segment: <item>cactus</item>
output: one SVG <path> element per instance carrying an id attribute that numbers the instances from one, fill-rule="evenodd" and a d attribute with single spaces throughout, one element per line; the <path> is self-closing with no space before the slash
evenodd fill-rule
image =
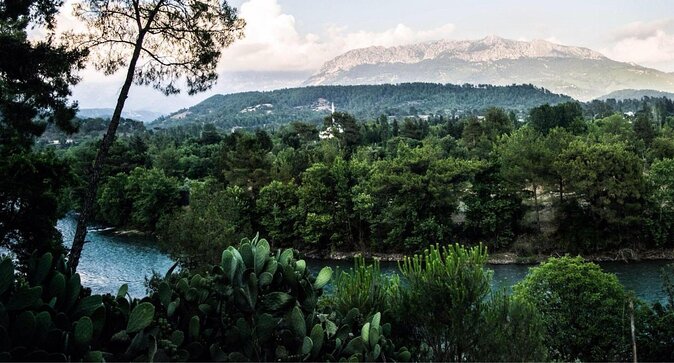
<path id="1" fill-rule="evenodd" d="M 79 276 L 67 270 L 62 256 L 36 258 L 29 272 L 28 284 L 17 282 L 12 263 L 7 259 L 0 262 L 0 348 L 8 353 L 0 356 L 8 360 L 41 359 L 100 361 L 104 360 L 145 361 L 223 360 L 250 361 L 287 360 L 333 361 L 344 359 L 394 360 L 409 357 L 409 352 L 394 353 L 378 313 L 363 325 L 364 318 L 356 308 L 343 318 L 330 311 L 322 312 L 317 308 L 322 289 L 332 279 L 332 270 L 324 267 L 314 279 L 304 260 L 295 260 L 295 251 L 288 249 L 272 253 L 268 242 L 257 236 L 251 240 L 244 239 L 239 248 L 230 247 L 222 253 L 221 262 L 203 274 L 175 273 L 158 282 L 152 294 L 140 300 L 130 299 L 127 285 L 122 285 L 115 295 L 88 295 L 81 285 Z"/>
<path id="2" fill-rule="evenodd" d="M 148 302 L 143 302 L 135 307 L 131 313 L 129 317 L 127 327 L 126 329 L 128 333 L 135 333 L 145 328 L 151 324 L 154 317 L 155 311 L 155 306 Z"/>
<path id="3" fill-rule="evenodd" d="M 91 343 L 93 335 L 93 325 L 92 321 L 89 317 L 85 316 L 78 320 L 75 324 L 74 331 L 74 343 L 81 347 L 86 347 Z"/>

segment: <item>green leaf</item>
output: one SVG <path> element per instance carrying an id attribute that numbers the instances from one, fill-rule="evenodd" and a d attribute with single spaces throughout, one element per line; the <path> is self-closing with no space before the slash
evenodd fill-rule
<path id="1" fill-rule="evenodd" d="M 361 330 L 361 337 L 364 343 L 369 342 L 369 337 L 370 325 L 372 325 L 368 322 L 369 323 L 365 323 Z"/>
<path id="2" fill-rule="evenodd" d="M 13 284 L 15 279 L 14 276 L 14 269 L 12 261 L 10 258 L 4 258 L 0 264 L 0 294 L 2 294 Z"/>
<path id="3" fill-rule="evenodd" d="M 87 316 L 84 316 L 75 323 L 74 334 L 74 340 L 75 344 L 81 347 L 85 347 L 90 345 L 93 335 L 93 324 L 91 319 Z"/>
<path id="4" fill-rule="evenodd" d="M 190 318 L 189 326 L 188 330 L 189 336 L 193 340 L 198 338 L 200 333 L 200 320 L 198 316 L 192 316 L 191 320 Z"/>
<path id="5" fill-rule="evenodd" d="M 306 335 L 306 324 L 303 313 L 299 307 L 295 306 L 290 313 L 289 320 L 289 324 L 291 329 L 299 339 Z"/>
<path id="6" fill-rule="evenodd" d="M 372 328 L 379 329 L 380 325 L 381 318 L 381 314 L 382 313 L 378 312 L 373 316 L 371 324 Z"/>
<path id="7" fill-rule="evenodd" d="M 124 298 L 128 292 L 128 284 L 124 284 L 120 286 L 117 293 L 116 298 Z"/>
<path id="8" fill-rule="evenodd" d="M 328 337 L 329 338 L 333 336 L 337 333 L 337 325 L 333 322 L 329 320 L 327 320 L 326 323 L 326 333 Z"/>
<path id="9" fill-rule="evenodd" d="M 31 281 L 34 285 L 41 284 L 44 279 L 48 274 L 51 269 L 53 257 L 51 253 L 48 252 L 41 256 L 41 257 L 37 263 L 36 268 L 31 277 Z"/>
<path id="10" fill-rule="evenodd" d="M 379 329 L 375 329 L 374 327 L 370 327 L 369 334 L 369 338 L 368 342 L 370 346 L 370 347 L 374 347 L 379 341 L 380 337 L 380 333 Z"/>
<path id="11" fill-rule="evenodd" d="M 293 258 L 293 253 L 292 249 L 285 249 L 281 254 L 278 261 L 284 267 L 288 265 L 289 263 Z"/>
<path id="12" fill-rule="evenodd" d="M 179 304 L 179 299 L 175 300 L 177 301 L 173 301 L 168 305 L 167 310 L 167 315 L 168 317 L 172 317 L 174 314 Z"/>
<path id="13" fill-rule="evenodd" d="M 31 306 L 38 303 L 42 294 L 42 290 L 41 286 L 36 286 L 32 288 L 22 288 L 10 297 L 6 307 L 9 311 L 16 310 L 21 310 Z"/>
<path id="14" fill-rule="evenodd" d="M 261 288 L 268 286 L 273 280 L 273 275 L 268 272 L 264 272 L 260 275 L 259 280 L 259 284 Z"/>
<path id="15" fill-rule="evenodd" d="M 50 329 L 52 325 L 52 320 L 50 315 L 47 311 L 43 311 L 36 314 L 35 319 L 36 317 L 36 329 L 38 332 L 42 332 L 47 333 Z"/>
<path id="16" fill-rule="evenodd" d="M 377 360 L 381 352 L 381 346 L 378 344 L 376 344 L 373 349 L 372 354 L 372 356 L 373 360 Z"/>
<path id="17" fill-rule="evenodd" d="M 310 337 L 304 337 L 303 343 L 301 349 L 301 354 L 306 355 L 310 353 L 313 347 L 313 343 Z"/>
<path id="18" fill-rule="evenodd" d="M 237 268 L 237 261 L 234 256 L 230 250 L 224 250 L 222 256 L 222 267 L 226 277 L 228 278 L 229 282 L 233 282 L 235 273 Z"/>
<path id="19" fill-rule="evenodd" d="M 71 276 L 67 283 L 66 290 L 67 290 L 66 303 L 66 307 L 72 307 L 76 303 L 80 293 L 81 289 L 81 282 L 79 274 L 75 273 L 75 274 Z"/>
<path id="20" fill-rule="evenodd" d="M 155 306 L 148 302 L 143 302 L 136 306 L 130 314 L 129 319 L 126 330 L 130 333 L 134 333 L 142 330 L 151 324 L 153 320 L 155 311 Z"/>
<path id="21" fill-rule="evenodd" d="M 100 351 L 89 351 L 85 356 L 84 360 L 87 362 L 104 362 L 103 353 Z"/>
<path id="22" fill-rule="evenodd" d="M 295 262 L 295 270 L 301 273 L 302 275 L 306 270 L 306 261 L 302 260 L 299 260 Z"/>
<path id="23" fill-rule="evenodd" d="M 49 284 L 48 291 L 49 295 L 57 298 L 59 304 L 65 295 L 66 289 L 66 282 L 65 277 L 61 272 L 56 272 L 51 279 Z"/>
<path id="24" fill-rule="evenodd" d="M 320 352 L 321 351 L 324 339 L 324 331 L 320 324 L 316 324 L 312 329 L 311 334 L 310 332 L 310 337 L 313 343 L 313 347 L 311 353 L 312 357 L 317 357 Z"/>
<path id="25" fill-rule="evenodd" d="M 356 338 L 351 339 L 344 349 L 344 354 L 347 355 L 351 355 L 361 353 L 363 352 L 365 347 L 364 348 L 363 340 L 359 337 L 354 337 Z"/>
<path id="26" fill-rule="evenodd" d="M 324 287 L 331 279 L 333 272 L 332 268 L 328 267 L 323 267 L 325 268 L 322 268 L 315 280 L 314 284 L 314 288 L 316 289 L 320 289 Z"/>
<path id="27" fill-rule="evenodd" d="M 257 318 L 256 330 L 256 334 L 258 338 L 260 343 L 265 343 L 269 341 L 272 337 L 275 329 L 278 324 L 279 320 L 278 318 L 274 318 L 271 314 L 265 313 Z"/>
<path id="28" fill-rule="evenodd" d="M 269 245 L 266 240 L 262 239 L 264 240 L 260 240 L 255 248 L 255 259 L 254 263 L 255 271 L 258 275 L 261 273 L 265 263 L 269 256 Z"/>
<path id="29" fill-rule="evenodd" d="M 250 243 L 243 243 L 239 248 L 239 252 L 244 263 L 246 269 L 250 268 L 254 268 L 254 262 L 255 258 L 253 249 Z"/>
<path id="30" fill-rule="evenodd" d="M 103 306 L 102 301 L 102 296 L 98 295 L 92 295 L 81 299 L 75 310 L 74 315 L 76 319 L 82 316 L 89 316 L 96 310 L 100 307 Z"/>

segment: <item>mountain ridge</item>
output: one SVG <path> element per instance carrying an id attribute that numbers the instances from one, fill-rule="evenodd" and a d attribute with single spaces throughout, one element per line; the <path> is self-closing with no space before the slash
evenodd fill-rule
<path id="1" fill-rule="evenodd" d="M 529 108 L 546 103 L 554 104 L 574 100 L 568 96 L 552 93 L 547 90 L 530 85 L 518 85 L 500 86 L 484 85 L 478 86 L 429 83 L 393 84 L 352 86 L 318 86 L 302 87 L 260 92 L 246 92 L 213 96 L 196 105 L 161 118 L 152 123 L 152 127 L 170 127 L 195 123 L 213 123 L 222 128 L 245 127 L 253 128 L 263 126 L 280 125 L 294 121 L 301 121 L 318 123 L 331 112 L 333 102 L 337 111 L 348 112 L 360 119 L 374 119 L 382 114 L 401 117 L 428 114 L 455 116 L 482 110 L 492 106 L 525 113 Z"/>
<path id="2" fill-rule="evenodd" d="M 590 100 L 620 89 L 653 88 L 664 91 L 674 91 L 674 74 L 628 63 L 615 61 L 589 48 L 562 45 L 543 40 L 523 41 L 511 40 L 493 36 L 481 39 L 455 41 L 444 40 L 392 47 L 370 47 L 351 50 L 324 63 L 320 69 L 305 81 L 302 85 L 344 85 L 422 82 L 488 84 L 501 85 L 530 83 L 557 93 L 562 93 L 581 100 Z"/>

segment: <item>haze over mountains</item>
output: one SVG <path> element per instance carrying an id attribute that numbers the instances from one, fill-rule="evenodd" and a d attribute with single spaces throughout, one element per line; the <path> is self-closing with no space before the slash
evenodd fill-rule
<path id="1" fill-rule="evenodd" d="M 649 89 L 674 92 L 674 74 L 634 64 L 611 60 L 600 53 L 586 48 L 560 45 L 543 40 L 519 41 L 490 36 L 479 40 L 452 41 L 448 40 L 392 47 L 369 47 L 349 51 L 325 63 L 318 72 L 305 81 L 303 85 L 344 85 L 416 82 L 429 82 L 461 84 L 465 83 L 503 85 L 529 83 L 585 101 L 603 96 L 611 92 L 626 89 Z"/>
<path id="2" fill-rule="evenodd" d="M 440 110 L 481 108 L 489 105 L 477 103 L 473 97 L 498 94 L 498 97 L 485 100 L 493 105 L 521 111 L 542 102 L 559 102 L 566 95 L 581 101 L 612 98 L 672 97 L 674 90 L 674 73 L 668 73 L 634 64 L 615 61 L 591 49 L 556 44 L 545 40 L 519 41 L 490 36 L 479 40 L 444 40 L 393 47 L 371 47 L 352 50 L 324 63 L 320 69 L 311 76 L 305 72 L 242 72 L 233 77 L 229 74 L 223 75 L 222 83 L 240 85 L 226 96 L 218 95 L 209 98 L 198 104 L 160 118 L 153 124 L 162 127 L 199 121 L 212 122 L 219 117 L 228 118 L 219 122 L 225 127 L 283 123 L 293 119 L 320 120 L 331 103 L 335 103 L 337 110 L 351 112 L 363 117 L 372 117 L 383 113 L 399 115 L 409 114 L 409 107 L 414 106 L 422 113 L 436 113 Z M 499 91 L 462 90 L 454 87 L 438 88 L 438 84 L 484 84 L 504 86 L 530 84 L 545 91 L 517 87 L 518 96 L 509 100 Z M 427 87 L 413 86 L 397 87 L 341 88 L 323 87 L 293 88 L 298 85 L 311 86 L 377 85 L 415 83 L 434 83 Z M 146 122 L 159 118 L 160 114 L 133 110 L 122 115 Z M 92 117 L 109 117 L 112 109 L 82 109 L 79 116 Z M 526 90 L 535 100 L 524 100 L 522 90 Z M 458 94 L 470 94 L 470 100 L 461 99 Z M 247 89 L 255 89 L 262 92 L 235 92 Z M 378 92 L 389 92 L 395 90 L 396 97 Z M 423 93 L 435 89 L 441 94 Z M 351 97 L 359 97 L 355 103 Z"/>

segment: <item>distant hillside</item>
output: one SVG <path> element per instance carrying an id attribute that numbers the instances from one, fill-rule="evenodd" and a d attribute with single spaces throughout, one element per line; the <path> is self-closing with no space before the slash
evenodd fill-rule
<path id="1" fill-rule="evenodd" d="M 674 93 L 667 92 L 647 89 L 626 89 L 612 92 L 608 94 L 598 98 L 598 99 L 603 100 L 612 99 L 619 100 L 633 99 L 640 100 L 644 97 L 659 98 L 665 97 L 669 99 L 674 100 Z"/>
<path id="2" fill-rule="evenodd" d="M 129 110 L 122 112 L 122 117 L 126 118 L 140 121 L 145 122 L 150 122 L 158 118 L 163 115 L 160 113 L 151 111 L 143 110 Z M 114 109 L 110 108 L 84 108 L 78 110 L 77 117 L 84 119 L 89 118 L 109 118 L 112 116 Z"/>
<path id="3" fill-rule="evenodd" d="M 477 40 L 445 40 L 392 47 L 377 46 L 352 50 L 324 63 L 320 70 L 310 77 L 304 85 L 352 85 L 415 82 L 465 83 L 503 85 L 526 83 L 546 88 L 553 92 L 566 94 L 583 101 L 590 100 L 616 90 L 646 88 L 674 92 L 674 75 L 654 69 L 610 59 L 600 53 L 586 48 L 561 45 L 542 40 L 520 41 L 492 36 Z"/>
<path id="4" fill-rule="evenodd" d="M 213 123 L 222 128 L 241 127 L 254 127 L 279 124 L 295 121 L 319 122 L 330 113 L 333 102 L 336 110 L 350 113 L 361 119 L 374 118 L 382 114 L 400 116 L 432 114 L 441 115 L 459 115 L 483 110 L 489 107 L 494 106 L 516 111 L 526 111 L 531 108 L 546 103 L 554 104 L 573 100 L 569 96 L 554 94 L 544 89 L 528 85 L 494 86 L 489 85 L 473 86 L 445 85 L 429 83 L 409 83 L 396 85 L 330 86 L 317 86 L 287 89 L 264 92 L 248 92 L 214 96 L 186 110 L 182 110 L 159 119 L 151 124 L 156 127 L 168 127 L 198 122 Z"/>

